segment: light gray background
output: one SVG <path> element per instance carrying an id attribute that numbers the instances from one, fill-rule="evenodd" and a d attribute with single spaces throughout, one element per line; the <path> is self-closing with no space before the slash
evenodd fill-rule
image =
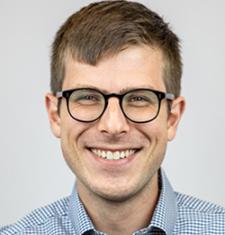
<path id="1" fill-rule="evenodd" d="M 41 0 L 37 1 L 25 0 L 16 1 L 10 0 L 0 0 L 0 77 L 1 81 L 0 100 L 0 225 L 10 223 L 37 207 L 44 205 L 69 194 L 73 186 L 74 178 L 62 157 L 58 140 L 51 135 L 44 104 L 44 95 L 49 89 L 49 64 L 50 46 L 56 31 L 68 16 L 90 1 L 60 0 Z M 221 0 L 173 0 L 169 1 L 161 0 L 144 1 L 140 1 L 159 13 L 171 24 L 173 29 L 182 38 L 184 67 L 183 82 L 183 93 L 187 101 L 187 108 L 176 139 L 169 146 L 164 167 L 175 189 L 225 206 L 225 152 L 224 148 L 225 144 L 225 72 L 225 2 Z"/>

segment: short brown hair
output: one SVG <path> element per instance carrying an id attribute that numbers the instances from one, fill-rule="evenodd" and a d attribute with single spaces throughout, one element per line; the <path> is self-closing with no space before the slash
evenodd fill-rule
<path id="1" fill-rule="evenodd" d="M 54 94 L 62 89 L 65 67 L 64 65 L 66 53 L 70 53 L 75 60 L 93 65 L 95 65 L 102 59 L 120 52 L 123 48 L 133 45 L 139 45 L 143 44 L 158 48 L 162 51 L 164 58 L 164 80 L 167 91 L 172 93 L 176 96 L 179 96 L 181 87 L 182 64 L 181 60 L 179 39 L 170 29 L 160 16 L 143 5 L 139 3 L 135 2 L 120 0 L 114 1 L 104 1 L 93 3 L 83 8 L 68 18 L 66 22 L 61 27 L 57 33 L 52 46 L 51 69 L 51 89 Z"/>

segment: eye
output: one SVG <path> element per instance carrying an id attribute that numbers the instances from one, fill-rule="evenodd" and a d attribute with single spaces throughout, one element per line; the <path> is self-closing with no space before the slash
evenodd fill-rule
<path id="1" fill-rule="evenodd" d="M 132 102 L 145 101 L 147 101 L 146 97 L 140 96 L 134 96 L 129 98 L 131 99 L 128 101 Z"/>
<path id="2" fill-rule="evenodd" d="M 102 95 L 99 93 L 95 91 L 87 90 L 77 90 L 73 92 L 70 98 L 70 102 L 77 105 L 97 105 L 103 102 Z"/>
<path id="3" fill-rule="evenodd" d="M 132 94 L 127 97 L 126 96 L 125 103 L 123 103 L 127 106 L 131 107 L 135 108 L 134 107 L 138 108 L 139 107 L 146 107 L 152 104 L 152 102 L 149 98 L 149 97 L 141 95 L 136 95 Z"/>
<path id="4" fill-rule="evenodd" d="M 152 92 L 148 90 L 140 90 L 138 91 L 132 91 L 128 93 L 127 94 L 124 98 L 124 105 L 131 107 L 146 107 L 153 106 L 157 104 L 157 96 Z"/>
<path id="5" fill-rule="evenodd" d="M 88 105 L 101 103 L 101 101 L 102 101 L 100 96 L 96 95 L 89 94 L 87 95 L 81 95 L 77 96 L 74 100 L 73 98 L 73 102 L 78 103 L 84 105 Z"/>
<path id="6" fill-rule="evenodd" d="M 76 101 L 83 100 L 92 101 L 94 101 L 98 100 L 98 97 L 91 95 L 85 95 L 77 97 Z"/>

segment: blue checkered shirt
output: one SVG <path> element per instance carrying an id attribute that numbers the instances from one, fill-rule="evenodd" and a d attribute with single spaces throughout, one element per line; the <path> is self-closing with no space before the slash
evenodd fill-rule
<path id="1" fill-rule="evenodd" d="M 182 194 L 174 192 L 163 170 L 161 172 L 161 190 L 160 197 L 152 218 L 151 222 L 148 227 L 134 233 L 134 235 L 157 235 L 161 234 L 172 235 L 225 235 L 225 209 L 219 206 Z M 11 225 L 0 228 L 0 235 L 56 235 L 105 235 L 105 234 L 96 230 L 83 205 L 74 187 L 72 194 L 70 196 L 60 200 L 42 208 L 34 210 L 33 212 L 16 223 Z"/>

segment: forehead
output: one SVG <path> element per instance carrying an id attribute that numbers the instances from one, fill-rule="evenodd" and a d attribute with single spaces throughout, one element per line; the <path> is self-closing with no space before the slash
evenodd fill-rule
<path id="1" fill-rule="evenodd" d="M 97 63 L 97 65 L 92 65 L 76 61 L 71 56 L 67 55 L 65 59 L 65 73 L 63 85 L 63 90 L 80 87 L 93 87 L 108 92 L 119 92 L 122 90 L 129 88 L 152 88 L 161 90 L 165 90 L 165 86 L 163 80 L 163 69 L 164 65 L 162 52 L 158 48 L 154 48 L 147 46 L 133 46 L 125 49 L 115 55 L 104 58 Z"/>

